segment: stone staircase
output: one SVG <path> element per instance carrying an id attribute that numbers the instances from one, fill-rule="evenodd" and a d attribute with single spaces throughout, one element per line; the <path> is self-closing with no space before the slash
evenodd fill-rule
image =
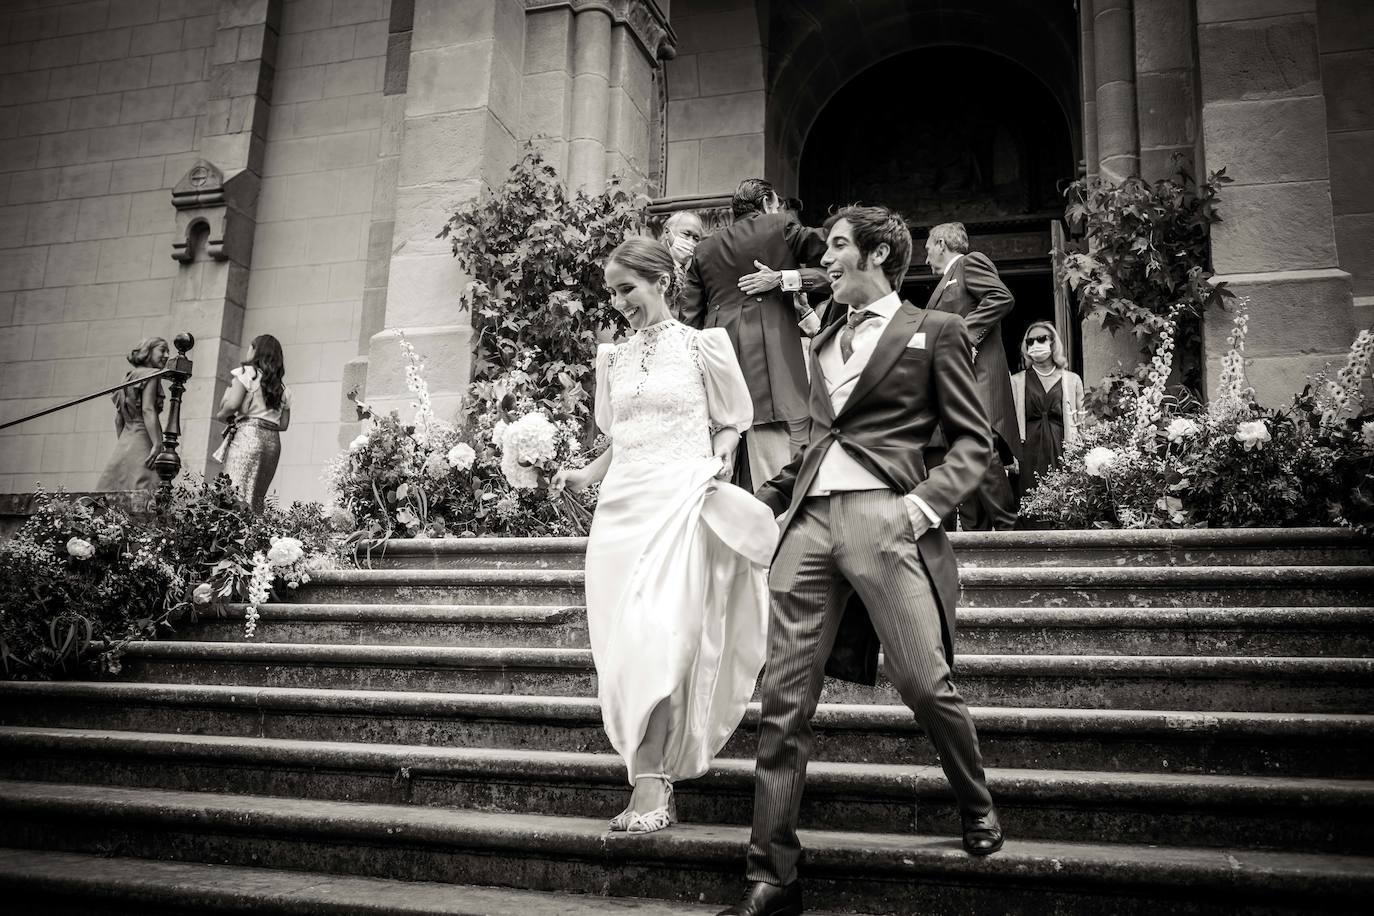
<path id="1" fill-rule="evenodd" d="M 751 804 L 756 706 L 706 777 L 678 788 L 683 825 L 645 838 L 606 834 L 604 821 L 625 804 L 624 772 L 602 733 L 582 607 L 581 540 L 395 542 L 373 557 L 373 568 L 321 574 L 287 603 L 264 606 L 255 640 L 243 642 L 241 618 L 202 621 L 179 640 L 131 647 L 119 682 L 0 685 L 0 893 L 22 913 L 216 913 L 709 914 L 739 894 Z M 1001 854 L 974 860 L 959 849 L 957 813 L 930 747 L 889 686 L 826 685 L 804 807 L 806 892 L 813 911 L 902 914 L 1320 913 L 1365 911 L 1374 875 L 1374 546 L 1343 531 L 1043 532 L 955 536 L 964 587 L 956 681 L 971 705 L 1009 840 Z"/>

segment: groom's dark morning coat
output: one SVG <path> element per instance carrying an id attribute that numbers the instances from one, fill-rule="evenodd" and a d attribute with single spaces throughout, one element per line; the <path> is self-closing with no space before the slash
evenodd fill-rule
<path id="1" fill-rule="evenodd" d="M 963 320 L 955 314 L 920 309 L 904 301 L 879 339 L 852 392 L 837 415 L 833 409 L 817 354 L 846 322 L 835 320 L 812 343 L 810 384 L 811 438 L 805 449 L 756 493 L 776 514 L 785 513 L 781 523 L 783 535 L 811 485 L 827 449 L 837 445 L 897 493 L 914 493 L 943 518 L 972 493 L 990 462 L 992 435 L 973 368 L 970 339 Z M 877 683 L 879 641 L 857 593 L 849 602 L 826 671 L 827 675 L 870 685 Z M 941 608 L 946 656 L 952 667 L 959 580 L 954 554 L 944 528 L 934 524 L 916 543 Z M 941 425 L 949 442 L 944 463 L 927 473 L 922 452 Z M 917 333 L 924 333 L 924 347 L 908 346 Z"/>

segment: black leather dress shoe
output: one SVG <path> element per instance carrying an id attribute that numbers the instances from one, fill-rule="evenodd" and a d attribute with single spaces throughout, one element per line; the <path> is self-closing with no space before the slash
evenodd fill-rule
<path id="1" fill-rule="evenodd" d="M 996 852 L 1002 848 L 1004 841 L 1003 833 L 995 807 L 983 816 L 964 815 L 963 820 L 963 847 L 970 855 L 985 856 Z"/>
<path id="2" fill-rule="evenodd" d="M 753 883 L 744 897 L 740 902 L 720 912 L 717 916 L 800 916 L 803 912 L 801 888 L 799 883 L 795 881 L 789 885 L 781 886 L 760 882 Z"/>

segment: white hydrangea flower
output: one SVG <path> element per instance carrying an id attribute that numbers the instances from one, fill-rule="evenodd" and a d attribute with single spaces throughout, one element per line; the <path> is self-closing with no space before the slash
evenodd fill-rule
<path id="1" fill-rule="evenodd" d="M 300 540 L 289 537 L 271 537 L 271 546 L 267 554 L 268 561 L 274 566 L 288 566 L 302 559 L 304 555 L 303 545 Z"/>
<path id="2" fill-rule="evenodd" d="M 1090 450 L 1086 455 L 1084 461 L 1086 471 L 1090 476 L 1101 477 L 1105 476 L 1106 472 L 1118 459 L 1118 453 L 1109 447 L 1099 446 Z"/>
<path id="3" fill-rule="evenodd" d="M 539 487 L 540 479 L 536 468 L 546 464 L 555 457 L 557 429 L 544 413 L 534 410 L 506 426 L 500 444 L 502 451 L 502 469 L 510 484 L 519 489 L 532 489 Z"/>

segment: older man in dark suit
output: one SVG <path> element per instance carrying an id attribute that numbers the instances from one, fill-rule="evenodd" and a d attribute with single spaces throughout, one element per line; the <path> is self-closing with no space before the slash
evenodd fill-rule
<path id="1" fill-rule="evenodd" d="M 961 318 L 903 303 L 896 294 L 911 258 L 911 237 L 900 215 L 881 207 L 848 207 L 831 227 L 823 263 L 832 281 L 833 301 L 847 311 L 816 338 L 811 349 L 810 442 L 757 496 L 780 516 L 782 535 L 769 575 L 772 609 L 762 687 L 753 828 L 747 863 L 748 893 L 720 916 L 794 916 L 802 912 L 797 819 L 813 737 L 810 727 L 826 673 L 871 683 L 876 680 L 879 639 L 885 656 L 884 672 L 931 739 L 963 815 L 963 848 L 972 855 L 989 855 L 1003 846 L 1002 830 L 987 787 L 978 741 L 967 707 L 950 679 L 958 574 L 950 542 L 938 522 L 974 489 L 990 458 L 991 434 L 975 381 L 969 338 Z M 922 455 L 937 427 L 943 427 L 949 445 L 943 465 L 927 474 Z"/>
<path id="2" fill-rule="evenodd" d="M 762 179 L 747 179 L 740 184 L 732 200 L 733 224 L 701 241 L 686 272 L 679 304 L 681 321 L 698 328 L 724 327 L 729 334 L 753 399 L 754 419 L 743 443 L 747 458 L 735 480 L 757 487 L 772 477 L 806 441 L 809 423 L 806 399 L 807 379 L 802 341 L 803 325 L 810 334 L 820 322 L 807 305 L 802 313 L 792 293 L 825 280 L 815 273 L 801 274 L 800 265 L 818 263 L 826 247 L 820 231 L 807 229 L 780 210 L 780 200 L 770 184 Z"/>
<path id="3" fill-rule="evenodd" d="M 926 244 L 927 261 L 938 280 L 925 308 L 956 314 L 964 318 L 974 351 L 974 365 L 983 405 L 995 436 L 993 452 L 987 470 L 974 495 L 958 508 L 961 526 L 967 530 L 1011 530 L 1017 521 L 1017 504 L 1004 465 L 1020 455 L 1020 437 L 1000 323 L 1013 310 L 1015 301 L 990 259 L 980 252 L 970 252 L 967 233 L 963 224 L 955 222 L 933 226 Z"/>

